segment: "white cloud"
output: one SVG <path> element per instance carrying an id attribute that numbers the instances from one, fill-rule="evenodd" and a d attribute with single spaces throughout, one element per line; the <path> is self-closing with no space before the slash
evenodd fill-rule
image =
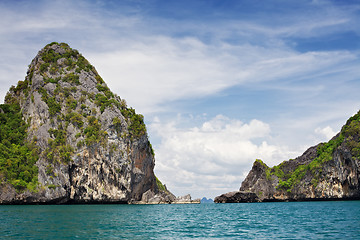
<path id="1" fill-rule="evenodd" d="M 346 64 L 359 58 L 355 54 L 343 51 L 333 52 L 319 52 L 299 53 L 286 49 L 276 49 L 247 45 L 234 46 L 226 44 L 216 45 L 206 44 L 195 38 L 174 38 L 163 36 L 156 36 L 123 41 L 116 48 L 104 53 L 90 52 L 86 55 L 102 76 L 107 82 L 111 89 L 127 100 L 129 104 L 145 114 L 163 111 L 173 101 L 206 97 L 218 93 L 231 87 L 246 84 L 259 87 L 278 88 L 285 88 L 298 92 L 321 91 L 323 82 L 314 82 L 315 86 L 311 86 L 304 90 L 290 84 L 293 82 L 299 82 L 310 79 L 318 79 L 331 72 L 333 74 L 351 69 L 356 66 Z M 271 82 L 268 86 L 260 84 Z"/>
<path id="2" fill-rule="evenodd" d="M 293 153 L 289 152 L 284 148 L 272 145 L 267 142 L 270 137 L 270 126 L 264 122 L 254 119 L 247 124 L 235 119 L 230 119 L 222 115 L 218 115 L 212 119 L 204 122 L 199 127 L 185 128 L 178 127 L 184 119 L 180 118 L 175 121 L 168 123 L 162 123 L 159 119 L 155 119 L 149 128 L 151 133 L 161 137 L 161 143 L 155 147 L 156 161 L 156 166 L 155 171 L 159 178 L 177 195 L 183 195 L 190 192 L 196 197 L 214 195 L 238 189 L 242 181 L 251 167 L 255 159 L 259 158 L 263 159 L 270 165 L 286 160 Z"/>
<path id="3" fill-rule="evenodd" d="M 171 33 L 176 33 L 177 29 L 169 29 L 167 19 L 157 18 L 157 26 L 150 26 L 147 21 L 149 16 L 127 13 L 135 11 L 129 9 L 116 12 L 103 9 L 102 2 L 90 3 L 83 1 L 59 1 L 51 2 L 41 1 L 36 4 L 36 13 L 27 11 L 33 4 L 21 4 L 18 9 L 4 6 L 0 11 L 2 40 L 8 42 L 24 43 L 29 38 L 35 38 L 35 34 L 42 42 L 44 39 L 74 42 L 73 46 L 83 53 L 99 71 L 112 90 L 125 99 L 140 112 L 146 114 L 170 109 L 167 103 L 173 101 L 210 96 L 226 89 L 246 83 L 250 84 L 274 81 L 280 84 L 272 84 L 271 87 L 283 87 L 282 80 L 299 79 L 336 69 L 340 72 L 339 66 L 359 58 L 355 54 L 347 52 L 323 52 L 299 53 L 284 44 L 282 38 L 296 29 L 308 28 L 315 29 L 330 25 L 336 25 L 342 22 L 344 14 L 329 15 L 322 21 L 313 21 L 314 26 L 298 21 L 285 22 L 275 28 L 250 21 L 221 21 L 216 25 L 203 23 L 201 28 L 187 21 L 172 23 L 181 29 L 192 32 L 186 37 L 172 37 Z M 246 35 L 263 40 L 260 42 L 246 41 L 235 44 L 225 43 L 225 38 L 236 29 Z M 6 43 L 6 47 L 0 48 L 6 59 L 14 53 L 15 46 L 9 47 Z M 198 31 L 206 31 L 215 41 L 203 42 Z M 15 80 L 0 74 L 0 81 L 14 84 Z M 19 69 L 24 68 L 17 64 L 20 58 L 14 58 L 11 63 Z M 161 25 L 168 26 L 162 30 Z M 288 84 L 288 88 L 295 89 Z M 0 99 L 4 98 L 1 92 Z"/>
<path id="4" fill-rule="evenodd" d="M 199 41 L 194 38 L 176 39 L 165 37 L 155 37 L 153 38 L 147 38 L 137 42 L 126 42 L 126 47 L 111 52 L 90 54 L 89 58 L 112 89 L 126 99 L 130 105 L 134 106 L 144 113 L 154 112 L 158 111 L 163 103 L 180 99 L 195 98 L 207 96 L 220 91 L 233 84 L 234 79 L 229 77 L 229 70 L 234 71 L 223 64 L 229 61 L 223 61 L 224 54 L 221 53 L 217 56 L 213 56 L 208 46 Z"/>
<path id="5" fill-rule="evenodd" d="M 325 126 L 327 127 L 321 128 L 320 127 L 315 129 L 315 133 L 319 135 L 323 138 L 325 137 L 325 141 L 328 141 L 329 140 L 336 135 L 336 132 L 329 126 Z"/>

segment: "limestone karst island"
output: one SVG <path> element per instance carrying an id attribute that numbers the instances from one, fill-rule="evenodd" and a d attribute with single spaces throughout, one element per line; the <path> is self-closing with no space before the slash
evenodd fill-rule
<path id="1" fill-rule="evenodd" d="M 176 198 L 156 177 L 153 171 L 155 162 L 153 149 L 149 141 L 142 115 L 136 113 L 134 109 L 127 107 L 125 100 L 112 93 L 95 69 L 81 54 L 64 43 L 59 44 L 54 42 L 44 47 L 31 62 L 25 80 L 11 87 L 5 98 L 4 104 L 0 105 L 0 204 L 54 204 L 77 203 L 193 203 L 190 196 Z"/>
<path id="2" fill-rule="evenodd" d="M 295 159 L 291 159 L 271 168 L 266 165 L 262 160 L 258 159 L 254 162 L 252 169 L 242 183 L 239 191 L 230 192 L 217 197 L 213 200 L 218 203 L 240 202 L 290 201 L 321 200 L 360 200 L 360 112 L 349 118 L 339 133 L 326 143 L 321 143 L 308 149 L 300 156 Z"/>

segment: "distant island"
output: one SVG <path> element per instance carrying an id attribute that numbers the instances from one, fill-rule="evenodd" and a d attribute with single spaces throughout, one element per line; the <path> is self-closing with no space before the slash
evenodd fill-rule
<path id="1" fill-rule="evenodd" d="M 204 196 L 201 200 L 202 205 L 204 202 L 205 204 L 210 203 L 214 203 L 214 201 L 210 198 L 208 199 L 205 197 Z"/>
<path id="2" fill-rule="evenodd" d="M 254 163 L 251 170 L 241 185 L 239 191 L 230 192 L 216 197 L 214 201 L 217 203 L 240 202 L 291 201 L 322 200 L 345 200 L 360 199 L 360 112 L 349 118 L 339 133 L 326 143 L 321 143 L 306 150 L 303 155 L 296 158 L 285 161 L 278 165 L 270 168 L 261 160 L 257 159 Z"/>

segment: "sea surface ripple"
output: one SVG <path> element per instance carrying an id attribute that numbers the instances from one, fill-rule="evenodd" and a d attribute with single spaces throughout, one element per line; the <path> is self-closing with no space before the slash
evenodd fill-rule
<path id="1" fill-rule="evenodd" d="M 194 239 L 330 239 L 360 239 L 360 201 L 337 201 L 335 202 L 288 202 L 266 203 L 214 204 L 168 205 L 40 205 L 0 206 L 0 239 L 7 239 Z"/>

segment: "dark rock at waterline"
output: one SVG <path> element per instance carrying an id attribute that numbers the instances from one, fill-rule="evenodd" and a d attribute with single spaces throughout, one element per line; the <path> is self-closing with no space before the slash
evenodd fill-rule
<path id="1" fill-rule="evenodd" d="M 223 194 L 219 196 L 215 197 L 214 202 L 217 203 L 241 203 L 258 202 L 259 200 L 256 194 L 251 192 L 235 191 L 233 192 L 231 192 Z"/>

